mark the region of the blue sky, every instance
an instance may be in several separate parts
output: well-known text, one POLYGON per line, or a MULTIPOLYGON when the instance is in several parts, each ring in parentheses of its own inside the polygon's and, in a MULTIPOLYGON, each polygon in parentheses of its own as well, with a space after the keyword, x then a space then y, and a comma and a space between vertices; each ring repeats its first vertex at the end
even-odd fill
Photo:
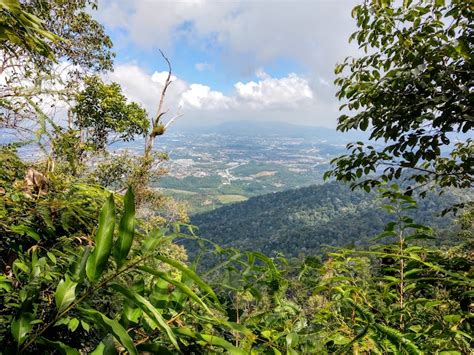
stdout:
POLYGON ((299 0, 287 1, 265 0, 200 0, 178 1, 150 0, 104 0, 99 3, 99 11, 95 15, 106 27, 114 42, 117 55, 114 73, 109 74, 110 79, 120 83, 130 98, 141 103, 152 113, 163 79, 165 64, 159 56, 158 49, 162 49, 172 62, 174 79, 173 88, 166 99, 169 110, 183 112, 186 122, 246 119, 255 120, 278 120, 320 126, 334 127, 336 123, 338 102, 334 98, 335 89, 332 84, 334 64, 357 51, 347 43, 347 38, 356 29, 350 14, 354 0, 299 0))

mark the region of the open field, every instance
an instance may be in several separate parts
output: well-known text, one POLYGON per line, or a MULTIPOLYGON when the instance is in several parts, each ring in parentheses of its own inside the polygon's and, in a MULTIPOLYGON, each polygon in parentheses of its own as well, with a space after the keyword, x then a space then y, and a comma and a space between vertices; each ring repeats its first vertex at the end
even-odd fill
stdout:
POLYGON ((229 203, 239 202, 246 201, 248 198, 242 195, 233 194, 229 194, 227 195, 218 195, 217 198, 220 202, 224 204, 229 203))

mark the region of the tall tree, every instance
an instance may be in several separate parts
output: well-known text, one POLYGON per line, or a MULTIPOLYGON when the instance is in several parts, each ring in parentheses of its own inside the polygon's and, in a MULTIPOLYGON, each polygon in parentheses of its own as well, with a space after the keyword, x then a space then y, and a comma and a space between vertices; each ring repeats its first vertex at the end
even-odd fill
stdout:
POLYGON ((334 168, 326 176, 335 176, 338 180, 349 181, 368 190, 374 186, 402 175, 407 176, 418 186, 435 182, 441 186, 472 187, 474 179, 474 142, 464 134, 471 132, 474 124, 473 57, 474 38, 473 33, 473 2, 462 0, 443 1, 407 0, 400 2, 385 0, 369 0, 354 8, 352 14, 357 22, 358 30, 350 36, 366 54, 357 58, 349 57, 334 70, 338 76, 335 82, 339 87, 338 98, 344 102, 340 109, 345 113, 338 118, 338 129, 342 131, 357 129, 368 131, 375 144, 367 146, 361 142, 349 144, 350 153, 333 160, 334 168), (384 141, 380 149, 378 141, 384 141), (369 174, 379 175, 373 179, 369 174))
POLYGON ((65 116, 81 82, 89 75, 111 69, 114 55, 111 51, 112 43, 101 24, 94 20, 88 12, 88 8, 97 6, 94 0, 65 1, 55 0, 50 1, 28 0, 19 4, 15 1, 9 1, 2 5, 1 19, 4 36, 0 49, 0 72, 4 79, 0 84, 0 128, 9 129, 15 133, 24 133, 24 137, 31 139, 35 135, 39 143, 54 125, 54 116, 59 111, 65 116), (42 23, 42 27, 38 27, 38 23, 42 23), (47 41, 60 38, 61 40, 47 41))

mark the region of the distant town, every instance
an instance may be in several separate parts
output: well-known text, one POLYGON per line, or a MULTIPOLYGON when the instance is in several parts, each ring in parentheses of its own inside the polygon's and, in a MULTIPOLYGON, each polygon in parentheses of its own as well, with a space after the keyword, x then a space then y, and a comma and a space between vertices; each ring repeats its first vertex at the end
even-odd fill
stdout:
POLYGON ((179 200, 187 202, 192 213, 210 210, 227 203, 243 201, 252 196, 306 186, 322 182, 322 177, 331 159, 344 149, 344 144, 328 142, 322 139, 285 137, 280 135, 235 135, 224 133, 171 133, 164 137, 156 147, 170 156, 163 166, 167 170, 167 174, 154 182, 155 187, 179 200))

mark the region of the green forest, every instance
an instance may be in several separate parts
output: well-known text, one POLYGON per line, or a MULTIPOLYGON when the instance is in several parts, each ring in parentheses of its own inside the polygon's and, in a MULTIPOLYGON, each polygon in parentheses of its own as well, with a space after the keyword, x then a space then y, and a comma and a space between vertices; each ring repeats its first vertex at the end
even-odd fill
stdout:
POLYGON ((435 354, 452 355, 472 353, 474 317, 474 207, 471 194, 474 180, 473 105, 473 3, 465 0, 366 0, 355 6, 351 14, 357 29, 348 39, 364 53, 334 64, 340 109, 337 131, 365 131, 378 145, 358 141, 348 144, 346 153, 332 160, 323 185, 256 197, 190 219, 183 205, 150 186, 166 173, 161 165, 169 156, 160 150, 160 138, 177 118, 163 106, 173 79, 172 62, 163 51, 156 58, 168 69, 160 96, 156 98, 156 115, 126 97, 120 84, 104 80, 103 74, 114 69, 114 46, 103 25, 89 13, 100 4, 93 0, 0 0, 0 137, 0 354, 435 354), (140 155, 112 154, 110 147, 116 141, 141 143, 140 155), (33 147, 34 156, 25 156, 24 149, 33 147))
MULTIPOLYGON (((235 247, 241 250, 253 249, 271 255, 279 252, 289 257, 301 255, 320 255, 325 246, 332 247, 349 247, 356 244, 360 248, 370 246, 384 230, 384 226, 396 220, 395 216, 388 210, 383 196, 374 192, 369 193, 359 190, 351 191, 348 185, 336 182, 329 183, 254 197, 244 202, 227 205, 212 211, 191 216, 191 223, 198 228, 197 235, 226 247, 235 247)), ((454 205, 472 200, 472 192, 468 191, 449 189, 441 195, 433 191, 417 202, 416 207, 408 216, 419 223, 432 228, 437 237, 429 242, 447 245, 454 245, 460 241, 457 236, 459 228, 451 214, 443 216, 443 211, 454 205)), ((197 244, 187 241, 187 249, 194 252, 197 244)))

